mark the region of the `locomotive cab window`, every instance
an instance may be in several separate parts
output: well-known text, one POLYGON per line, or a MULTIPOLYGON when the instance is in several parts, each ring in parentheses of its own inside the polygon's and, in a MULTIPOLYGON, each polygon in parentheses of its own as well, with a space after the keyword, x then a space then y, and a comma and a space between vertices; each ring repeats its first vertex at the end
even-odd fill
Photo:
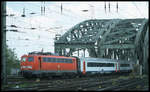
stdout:
POLYGON ((26 57, 23 57, 21 61, 24 62, 26 61, 26 57))
POLYGON ((32 57, 28 57, 28 61, 31 62, 35 61, 34 60, 34 58, 32 57))

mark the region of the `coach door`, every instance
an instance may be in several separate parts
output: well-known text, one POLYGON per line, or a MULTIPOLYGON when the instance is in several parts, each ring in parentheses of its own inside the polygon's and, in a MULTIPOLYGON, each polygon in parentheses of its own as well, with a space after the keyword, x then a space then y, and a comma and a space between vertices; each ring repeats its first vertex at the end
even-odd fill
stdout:
POLYGON ((87 73, 86 72, 86 65, 84 60, 83 62, 83 74, 87 73))
POLYGON ((41 70, 42 66, 42 62, 41 57, 38 58, 39 64, 39 70, 41 70))
POLYGON ((80 73, 80 59, 76 58, 77 64, 77 72, 80 73))
POLYGON ((117 72, 118 67, 118 63, 116 63, 116 67, 115 71, 117 72))

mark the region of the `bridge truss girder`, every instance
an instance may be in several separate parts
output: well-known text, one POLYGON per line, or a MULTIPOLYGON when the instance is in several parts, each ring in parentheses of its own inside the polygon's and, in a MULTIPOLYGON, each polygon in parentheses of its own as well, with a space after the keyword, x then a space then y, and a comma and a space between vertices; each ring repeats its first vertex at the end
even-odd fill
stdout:
POLYGON ((87 20, 80 23, 76 25, 70 29, 63 35, 57 40, 55 42, 55 53, 59 53, 59 55, 68 55, 68 56, 72 55, 73 52, 81 50, 85 51, 86 49, 88 52, 90 57, 108 58, 124 60, 133 60, 136 62, 138 59, 140 63, 141 64, 144 57, 147 58, 147 51, 148 47, 146 47, 147 45, 149 45, 148 42, 149 39, 146 37, 149 37, 148 32, 149 31, 148 24, 148 20, 146 19, 105 19, 97 20, 99 19, 95 19, 93 20, 87 20), (141 57, 140 54, 140 50, 145 51, 146 57, 142 55, 141 57), (145 46, 145 49, 142 47, 145 46), (68 49, 68 51, 65 50, 68 49))

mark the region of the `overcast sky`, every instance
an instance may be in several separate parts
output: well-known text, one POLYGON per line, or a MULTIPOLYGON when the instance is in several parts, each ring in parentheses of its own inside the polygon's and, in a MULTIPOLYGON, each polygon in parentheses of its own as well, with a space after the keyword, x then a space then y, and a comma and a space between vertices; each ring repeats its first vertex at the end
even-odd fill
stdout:
POLYGON ((137 18, 148 18, 148 2, 118 2, 118 12, 115 11, 117 11, 116 6, 117 2, 67 2, 45 2, 45 5, 43 1, 37 2, 20 2, 15 1, 11 2, 7 2, 6 9, 8 16, 6 17, 6 21, 7 29, 11 29, 13 28, 8 26, 12 25, 16 25, 18 27, 17 30, 21 32, 14 32, 8 31, 6 36, 7 40, 7 43, 10 48, 14 49, 17 54, 17 55, 19 59, 22 55, 32 51, 38 51, 42 49, 43 47, 44 51, 49 51, 54 52, 54 42, 55 34, 61 34, 65 33, 68 29, 81 22, 85 20, 92 19, 115 19, 120 18, 118 19, 137 18), (45 7, 45 14, 41 14, 41 7, 45 7), (20 17, 23 13, 23 9, 25 9, 25 13, 26 17, 20 17), (106 3, 106 12, 104 7, 105 3, 106 3), (36 28, 36 30, 32 30, 29 28, 36 28), (109 10, 109 3, 110 3, 110 13, 109 10), (61 3, 62 5, 62 14, 61 11, 61 3), (14 17, 9 15, 14 14, 14 17), (36 14, 31 14, 31 13, 35 13, 36 14), (25 40, 28 39, 30 40, 25 40))
POLYGON ((119 6, 118 13, 115 11, 117 11, 116 6, 117 2, 95 2, 51 2, 45 2, 45 3, 41 1, 37 2, 20 2, 14 1, 16 2, 7 2, 7 6, 6 4, 7 10, 7 14, 15 14, 15 16, 13 17, 7 17, 11 19, 8 22, 7 20, 7 24, 12 24, 14 23, 19 26, 26 27, 31 27, 42 28, 42 27, 46 29, 46 28, 59 27, 69 27, 73 26, 78 23, 85 20, 93 18, 96 19, 110 19, 119 18, 123 19, 130 18, 148 18, 148 2, 118 2, 118 8, 119 6), (44 7, 45 5, 45 15, 41 15, 41 7, 44 7), (23 13, 23 8, 25 8, 25 13, 26 17, 21 17, 21 16, 23 13), (106 13, 104 7, 105 3, 106 3, 106 13), (61 3, 62 5, 62 15, 61 12, 61 3), (109 3, 110 3, 110 13, 109 10, 109 3), (88 10, 85 12, 83 12, 83 10, 88 10), (31 13, 36 13, 34 14, 29 14, 31 13))

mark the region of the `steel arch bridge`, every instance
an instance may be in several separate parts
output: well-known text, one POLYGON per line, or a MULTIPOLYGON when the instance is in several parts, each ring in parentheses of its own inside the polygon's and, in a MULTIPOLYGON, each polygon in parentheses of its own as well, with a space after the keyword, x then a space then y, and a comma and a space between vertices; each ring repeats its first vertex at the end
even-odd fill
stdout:
POLYGON ((74 26, 70 29, 63 35, 60 37, 55 39, 55 53, 57 53, 60 55, 64 55, 71 56, 73 52, 81 50, 85 51, 86 49, 88 52, 90 57, 108 58, 124 60, 131 60, 137 62, 137 61, 145 67, 147 68, 149 56, 148 58, 149 50, 149 28, 148 24, 149 20, 141 18, 142 19, 98 19, 86 20, 74 26))

